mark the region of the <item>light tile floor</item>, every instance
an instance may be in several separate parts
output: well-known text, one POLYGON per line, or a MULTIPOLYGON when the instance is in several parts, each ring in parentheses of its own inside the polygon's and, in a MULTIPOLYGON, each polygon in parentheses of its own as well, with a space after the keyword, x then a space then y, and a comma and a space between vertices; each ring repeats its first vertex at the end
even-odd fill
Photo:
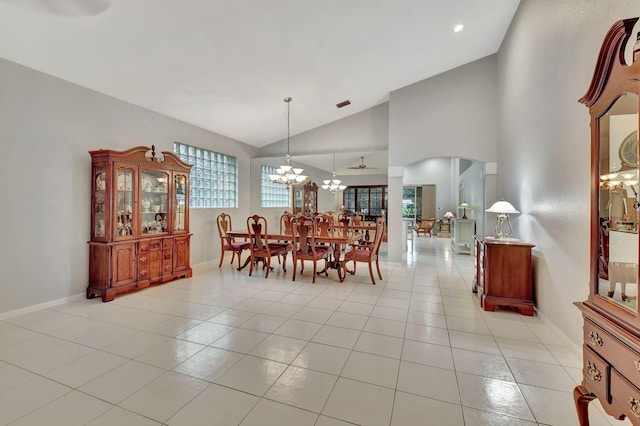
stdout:
MULTIPOLYGON (((481 425, 577 425, 571 390, 581 378, 581 353, 537 317, 526 317, 508 310, 492 313, 482 311, 471 289, 473 258, 451 253, 448 239, 420 237, 410 242, 406 259, 399 264, 382 261, 383 281, 371 286, 366 266, 359 265, 358 273, 339 284, 334 271, 311 284, 309 268, 292 283, 291 264, 285 274, 278 265, 266 280, 261 273, 238 272, 227 262, 219 270, 217 261, 194 266, 194 277, 119 296, 111 303, 83 299, 0 321, 0 424, 18 425, 281 425, 398 425, 476 426, 481 425)), ((603 415, 596 401, 590 405, 591 425, 625 424, 603 415)))

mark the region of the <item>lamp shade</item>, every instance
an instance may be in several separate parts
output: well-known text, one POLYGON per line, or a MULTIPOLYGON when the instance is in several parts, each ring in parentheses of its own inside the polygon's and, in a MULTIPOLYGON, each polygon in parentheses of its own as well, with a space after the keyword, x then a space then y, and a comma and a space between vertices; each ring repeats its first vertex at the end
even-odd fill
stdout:
POLYGON ((464 202, 462 203, 457 207, 460 209, 470 209, 470 205, 468 203, 464 202))
POLYGON ((451 212, 447 211, 444 215, 445 218, 450 219, 454 217, 455 215, 451 212))
POLYGON ((513 207, 513 205, 503 200, 495 202, 490 208, 485 211, 491 213, 508 214, 516 214, 520 212, 513 207))

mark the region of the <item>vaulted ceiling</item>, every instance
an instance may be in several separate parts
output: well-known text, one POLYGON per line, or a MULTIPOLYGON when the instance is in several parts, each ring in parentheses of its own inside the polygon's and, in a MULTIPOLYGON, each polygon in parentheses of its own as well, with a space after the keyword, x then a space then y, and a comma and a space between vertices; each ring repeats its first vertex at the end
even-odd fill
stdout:
POLYGON ((286 138, 286 105, 282 98, 292 96, 291 134, 295 135, 386 102, 391 91, 497 52, 520 0, 315 0, 0 0, 0 57, 229 137, 256 147, 261 147, 286 138), (335 106, 346 99, 352 103, 342 109, 335 106), (456 24, 465 24, 462 31, 453 33, 456 24))

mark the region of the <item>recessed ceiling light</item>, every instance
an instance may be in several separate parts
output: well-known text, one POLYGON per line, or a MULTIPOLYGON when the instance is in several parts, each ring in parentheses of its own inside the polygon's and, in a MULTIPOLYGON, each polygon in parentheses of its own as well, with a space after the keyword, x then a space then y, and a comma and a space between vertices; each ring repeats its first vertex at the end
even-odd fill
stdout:
POLYGON ((459 24, 454 27, 453 31, 457 33, 458 32, 462 31, 464 29, 464 25, 460 24, 459 24))

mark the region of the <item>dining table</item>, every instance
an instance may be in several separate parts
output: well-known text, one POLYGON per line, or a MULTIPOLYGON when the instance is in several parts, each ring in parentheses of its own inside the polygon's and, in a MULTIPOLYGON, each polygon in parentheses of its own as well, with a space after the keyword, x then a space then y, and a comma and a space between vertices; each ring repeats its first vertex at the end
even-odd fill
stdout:
MULTIPOLYGON (((340 282, 344 281, 346 273, 342 260, 342 247, 349 245, 354 244, 363 239, 364 234, 358 231, 348 232, 338 229, 331 230, 325 235, 321 235, 315 236, 315 242, 318 243, 330 244, 333 248, 333 255, 327 261, 327 269, 336 269, 340 282)), ((290 234, 268 233, 266 238, 271 241, 284 242, 293 241, 294 236, 290 234)), ((226 233, 233 238, 250 238, 248 230, 233 230, 226 233)), ((251 259, 249 256, 243 265, 236 269, 241 270, 247 266, 251 259)))

